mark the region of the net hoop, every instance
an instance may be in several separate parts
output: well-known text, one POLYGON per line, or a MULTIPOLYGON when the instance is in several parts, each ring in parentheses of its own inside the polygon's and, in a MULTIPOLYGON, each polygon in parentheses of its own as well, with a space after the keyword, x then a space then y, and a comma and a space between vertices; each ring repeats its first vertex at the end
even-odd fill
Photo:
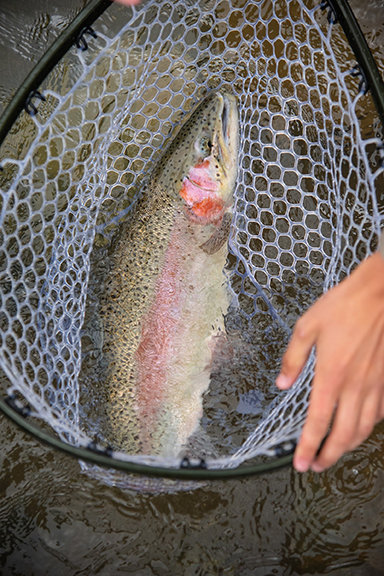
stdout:
POLYGON ((3 399, 0 399, 0 410, 24 431, 50 447, 58 450, 74 458, 88 462, 92 464, 106 468, 113 468, 119 471, 139 475, 164 478, 175 480, 190 480, 194 481, 213 480, 226 480, 262 474, 291 465, 294 455, 287 450, 286 454, 257 465, 239 466, 235 468, 223 469, 215 469, 205 468, 203 462, 184 462, 179 469, 138 464, 116 458, 111 452, 108 456, 105 451, 96 447, 76 447, 50 435, 31 424, 6 403, 3 399))

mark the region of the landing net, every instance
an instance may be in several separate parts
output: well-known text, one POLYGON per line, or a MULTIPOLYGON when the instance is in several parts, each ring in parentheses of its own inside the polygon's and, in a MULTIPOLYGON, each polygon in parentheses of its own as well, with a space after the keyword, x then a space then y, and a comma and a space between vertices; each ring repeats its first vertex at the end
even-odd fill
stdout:
MULTIPOLYGON (((233 300, 226 314, 226 330, 236 349, 232 367, 217 368, 205 399, 203 420, 211 452, 204 455, 207 469, 235 468, 255 457, 276 456, 276 447, 298 440, 306 415, 315 359, 313 354, 291 391, 280 393, 273 387, 280 360, 296 319, 324 292, 347 276, 362 259, 375 250, 382 221, 377 190, 384 185, 379 146, 382 128, 360 76, 350 73, 357 62, 339 24, 331 25, 333 14, 312 1, 180 0, 150 0, 131 10, 113 4, 92 26, 98 38, 86 35, 88 50, 71 48, 39 88, 46 101, 33 100, 39 111, 33 117, 22 113, 2 146, 0 260, 0 356, 3 391, 19 406, 29 403, 34 424, 52 429, 63 442, 86 448, 94 439, 106 448, 98 431, 98 389, 90 389, 81 373, 97 347, 84 326, 86 306, 92 304, 92 258, 111 241, 134 204, 145 178, 172 138, 183 115, 210 90, 224 86, 238 97, 241 128, 238 177, 226 273, 233 300)), ((111 465, 118 460, 179 469, 180 460, 112 452, 111 465)), ((113 470, 97 473, 104 481, 117 482, 113 470)))

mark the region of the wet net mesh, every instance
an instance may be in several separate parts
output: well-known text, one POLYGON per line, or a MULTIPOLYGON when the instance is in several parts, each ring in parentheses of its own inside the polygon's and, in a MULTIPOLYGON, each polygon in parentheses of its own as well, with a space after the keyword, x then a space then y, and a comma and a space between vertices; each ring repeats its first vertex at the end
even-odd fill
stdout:
MULTIPOLYGON (((275 455, 275 446, 298 437, 306 415, 315 359, 313 355, 292 390, 279 394, 273 386, 280 360, 295 321, 320 294, 344 278, 363 258, 376 249, 381 220, 377 189, 383 183, 378 139, 381 135, 370 97, 359 90, 359 79, 349 74, 356 61, 339 25, 330 26, 325 13, 312 1, 172 0, 143 2, 136 10, 113 6, 94 24, 98 39, 90 39, 87 51, 71 49, 41 87, 47 101, 39 103, 37 116, 21 115, 2 147, 0 259, 0 355, 3 389, 29 402, 37 423, 50 426, 62 440, 86 447, 97 433, 97 390, 87 387, 81 364, 93 358, 95 347, 83 325, 86 307, 92 304, 92 258, 118 234, 119 223, 127 219, 144 180, 176 131, 181 118, 210 90, 224 86, 238 97, 241 128, 238 177, 225 275, 233 298, 225 317, 227 333, 234 343, 235 357, 231 365, 214 370, 204 402, 203 424, 213 447, 209 467, 232 467, 258 455, 275 455)), ((177 466, 179 462, 154 457, 125 455, 124 459, 177 466)))

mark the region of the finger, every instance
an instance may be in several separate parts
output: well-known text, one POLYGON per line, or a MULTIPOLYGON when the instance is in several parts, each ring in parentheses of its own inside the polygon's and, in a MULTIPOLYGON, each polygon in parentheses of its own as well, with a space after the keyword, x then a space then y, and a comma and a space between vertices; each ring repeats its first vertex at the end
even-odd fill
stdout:
POLYGON ((300 472, 304 472, 308 470, 315 458, 320 445, 326 435, 329 428, 336 404, 338 384, 326 370, 318 366, 317 372, 313 381, 313 383, 307 417, 300 440, 295 452, 293 464, 296 470, 300 472))
POLYGON ((361 412, 360 420, 358 426, 358 434, 353 444, 350 449, 354 449, 358 446, 370 436, 376 423, 378 422, 381 402, 381 387, 377 387, 367 396, 363 405, 361 412))
POLYGON ((290 387, 298 377, 305 364, 316 341, 317 330, 312 323, 308 312, 297 322, 291 340, 283 357, 280 373, 276 380, 276 386, 281 389, 285 389, 290 387))
POLYGON ((381 394, 379 394, 378 405, 378 410, 377 415, 376 424, 381 421, 384 417, 384 364, 383 360, 384 356, 384 350, 381 350, 380 352, 382 363, 381 361, 380 368, 380 373, 377 378, 377 379, 379 383, 379 388, 381 392, 381 394))
POLYGON ((384 415, 384 345, 383 334, 381 333, 377 336, 378 343, 373 353, 369 356, 368 351, 363 351, 364 359, 368 361, 368 374, 365 380, 365 384, 364 388, 366 392, 361 412, 359 427, 359 436, 356 440, 356 442, 352 449, 353 449, 370 436, 375 425, 383 419, 384 415))
POLYGON ((359 428, 359 423, 361 418, 362 406, 361 392, 362 388, 359 384, 348 388, 340 397, 331 432, 319 454, 311 466, 312 470, 316 472, 321 472, 325 469, 331 466, 347 451, 352 449, 360 435, 359 428))
POLYGON ((341 457, 343 453, 354 449, 362 443, 372 432, 373 428, 380 416, 383 395, 382 380, 382 370, 383 366, 381 345, 372 350, 367 349, 363 344, 354 358, 356 368, 354 372, 349 370, 344 379, 345 386, 344 391, 338 400, 338 406, 331 432, 320 453, 312 466, 313 470, 319 472, 332 465, 341 457))
POLYGON ((141 0, 114 0, 118 3, 128 6, 134 5, 138 5, 139 4, 141 0))

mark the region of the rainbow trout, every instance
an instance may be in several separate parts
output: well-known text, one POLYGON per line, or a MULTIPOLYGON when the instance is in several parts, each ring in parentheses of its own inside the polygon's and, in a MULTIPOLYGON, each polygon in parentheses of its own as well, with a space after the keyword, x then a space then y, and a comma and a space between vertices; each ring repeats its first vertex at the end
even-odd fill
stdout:
POLYGON ((196 428, 202 413, 202 395, 209 385, 211 358, 217 342, 223 334, 223 315, 228 308, 229 298, 223 271, 226 259, 233 195, 237 172, 238 134, 238 117, 235 97, 226 92, 215 91, 211 93, 197 105, 182 125, 177 135, 155 168, 137 203, 133 216, 124 226, 110 252, 106 280, 100 292, 99 308, 103 329, 103 344, 102 349, 107 395, 107 409, 108 431, 103 431, 108 442, 116 449, 139 453, 177 456, 188 438, 196 428))

